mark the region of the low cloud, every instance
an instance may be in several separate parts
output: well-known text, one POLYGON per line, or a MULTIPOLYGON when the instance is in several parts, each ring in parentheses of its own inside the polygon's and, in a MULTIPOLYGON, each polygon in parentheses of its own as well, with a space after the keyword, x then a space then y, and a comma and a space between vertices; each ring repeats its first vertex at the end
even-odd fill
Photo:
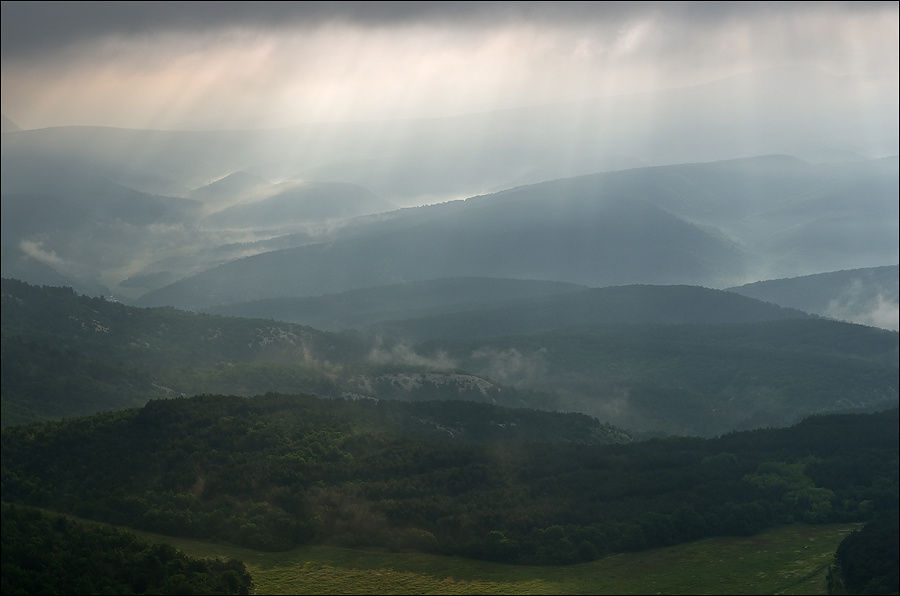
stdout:
POLYGON ((471 356, 478 364, 481 373, 502 384, 516 385, 524 381, 530 382, 538 379, 546 374, 549 366, 546 356, 548 351, 544 348, 540 348, 530 353, 523 353, 514 348, 509 348, 500 350, 488 347, 482 347, 473 352, 471 356))
POLYGON ((888 295, 881 291, 875 292, 860 280, 856 279, 837 298, 830 300, 825 314, 832 318, 888 329, 896 331, 900 329, 900 307, 896 290, 888 295))
POLYGON ((389 348, 383 347, 379 341, 369 353, 368 360, 374 364, 385 365, 398 364, 416 366, 437 370, 451 370, 456 368, 456 362, 443 351, 439 351, 433 356, 426 356, 418 353, 409 346, 403 343, 398 343, 389 348))
POLYGON ((29 240, 22 240, 19 245, 20 250, 28 256, 38 261, 53 267, 63 267, 66 265, 65 261, 56 254, 52 249, 48 250, 44 249, 42 241, 37 242, 29 240))
POLYGON ((841 304, 833 300, 829 307, 828 316, 835 318, 896 331, 900 331, 900 305, 896 299, 887 298, 880 294, 873 300, 868 301, 864 310, 860 310, 857 304, 853 309, 847 303, 841 304))

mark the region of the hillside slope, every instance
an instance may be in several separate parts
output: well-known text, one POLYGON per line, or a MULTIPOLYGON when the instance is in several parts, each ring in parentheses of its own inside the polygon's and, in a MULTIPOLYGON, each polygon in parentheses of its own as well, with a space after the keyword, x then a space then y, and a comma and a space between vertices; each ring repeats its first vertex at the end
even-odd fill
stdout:
MULTIPOLYGON (((2 312, 2 422, 6 425, 139 405, 154 397, 215 393, 253 395, 271 391, 341 397, 412 400, 468 400, 508 406, 586 413, 610 423, 641 432, 713 435, 739 428, 786 425, 814 412, 865 411, 898 403, 898 345, 896 332, 814 318, 790 318, 794 313, 732 294, 699 288, 635 287, 561 294, 560 300, 618 291, 626 322, 601 324, 603 312, 589 324, 537 331, 528 316, 511 319, 520 334, 491 338, 492 328, 480 329, 478 322, 448 328, 436 324, 417 333, 430 339, 419 344, 383 333, 335 334, 277 321, 200 315, 167 308, 140 309, 96 298, 79 297, 67 289, 39 288, 3 279, 2 312), (754 322, 724 322, 725 315, 754 322), (457 339, 442 339, 434 334, 446 331, 457 339), (663 295, 678 297, 666 305, 663 295)), ((572 318, 555 310, 537 323, 553 325, 572 318)))
POLYGON ((734 324, 804 318, 809 315, 800 311, 769 304, 727 292, 692 286, 656 286, 638 285, 586 289, 558 295, 519 300, 491 307, 382 323, 374 327, 371 331, 415 341, 431 338, 451 339, 491 337, 524 334, 561 329, 576 330, 601 326, 642 325, 734 324))
POLYGON ((702 283, 730 276, 729 272, 743 270, 741 252, 729 243, 644 201, 610 200, 585 188, 572 193, 560 183, 560 187, 527 188, 458 202, 406 211, 371 225, 369 231, 343 240, 262 254, 232 262, 149 293, 138 302, 143 305, 169 305, 196 309, 226 303, 281 297, 312 296, 395 283, 454 277, 498 277, 541 280, 546 279, 589 285, 617 285, 629 283, 702 283))
POLYGON ((841 320, 876 326, 898 331, 898 303, 900 299, 900 278, 898 274, 898 265, 838 271, 791 278, 761 281, 730 288, 730 291, 757 299, 841 320))
POLYGON ((490 278, 450 278, 395 284, 312 297, 266 299, 207 308, 203 311, 221 315, 268 318, 308 325, 319 329, 336 331, 344 329, 361 328, 383 321, 430 315, 439 315, 501 304, 514 303, 533 298, 583 290, 584 286, 560 282, 490 278))

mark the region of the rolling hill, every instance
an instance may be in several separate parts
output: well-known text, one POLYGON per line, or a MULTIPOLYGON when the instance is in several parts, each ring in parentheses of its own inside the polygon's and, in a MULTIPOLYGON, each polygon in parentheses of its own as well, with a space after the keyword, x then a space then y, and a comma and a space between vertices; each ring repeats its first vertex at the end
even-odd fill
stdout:
POLYGON ((854 267, 867 266, 875 259, 897 259, 897 158, 818 167, 784 155, 758 158, 635 169, 556 180, 447 203, 397 211, 358 220, 330 235, 325 242, 264 253, 228 263, 146 294, 139 303, 196 308, 271 298, 307 297, 404 282, 467 276, 555 280, 594 286, 642 283, 703 285, 722 288, 773 271, 802 274, 827 262, 854 267))
POLYGON ((406 210, 387 218, 375 219, 366 229, 353 236, 328 243, 266 253, 238 260, 146 294, 138 303, 144 306, 169 305, 196 309, 220 304, 281 297, 313 296, 382 285, 448 277, 499 277, 540 280, 549 279, 587 285, 613 285, 631 283, 704 283, 743 270, 742 253, 730 243, 643 201, 609 200, 591 188, 572 189, 565 181, 430 207, 406 210))
POLYGON ((898 330, 898 265, 837 271, 793 278, 770 280, 751 283, 728 289, 733 292, 761 300, 837 319, 898 330))
POLYGON ((809 315, 798 310, 780 307, 726 292, 693 286, 654 286, 643 285, 594 288, 529 299, 524 298, 492 307, 454 312, 382 323, 371 328, 372 332, 402 338, 408 342, 434 338, 450 339, 498 337, 561 329, 570 330, 627 325, 649 325, 734 324, 804 318, 809 315))
MULTIPOLYGON (((80 297, 66 289, 39 288, 3 279, 2 324, 2 401, 4 425, 140 405, 151 398, 208 393, 254 395, 272 391, 342 397, 411 400, 466 400, 506 406, 586 413, 618 426, 646 433, 678 433, 710 436, 740 428, 787 425, 808 414, 835 411, 864 411, 896 405, 898 397, 897 333, 816 318, 721 291, 683 287, 657 288, 642 286, 574 291, 532 300, 504 303, 511 316, 498 318, 508 327, 484 326, 470 311, 445 316, 464 318, 449 328, 428 318, 407 321, 404 333, 430 339, 418 343, 386 333, 329 333, 289 323, 194 314, 167 308, 140 309, 96 298, 80 297), (498 331, 517 335, 490 336, 498 331)), ((422 284, 429 294, 441 284, 422 284)))
POLYGON ((2 498, 9 503, 47 507, 90 518, 178 536, 217 540, 261 550, 282 551, 307 543, 384 547, 528 564, 558 564, 592 560, 608 554, 679 543, 710 535, 747 535, 784 522, 822 523, 865 519, 874 512, 897 508, 897 409, 873 414, 812 417, 789 429, 763 429, 711 439, 674 438, 642 442, 612 441, 602 424, 585 416, 513 410, 468 403, 433 402, 421 404, 365 400, 330 400, 271 394, 250 398, 210 395, 150 402, 142 408, 59 422, 2 429, 2 498), (451 428, 472 430, 470 438, 446 432, 451 428))
POLYGON ((205 218, 204 224, 213 227, 240 228, 279 228, 295 223, 339 219, 393 210, 395 205, 382 199, 366 189, 354 184, 329 182, 309 182, 305 183, 284 183, 270 187, 266 197, 254 201, 237 204, 216 212, 205 218))
MULTIPOLYGON (((818 319, 787 319, 775 321, 724 325, 638 325, 559 330, 505 337, 447 340, 433 339, 408 348, 422 359, 441 358, 459 368, 505 386, 553 393, 557 398, 554 408, 583 412, 631 430, 653 433, 712 436, 732 430, 787 425, 809 414, 839 411, 869 411, 898 403, 897 333, 818 319)), ((380 349, 385 355, 400 351, 388 343, 380 349)))
POLYGON ((334 331, 363 328, 384 321, 424 316, 433 316, 495 305, 502 305, 538 297, 577 291, 585 288, 579 285, 559 282, 489 278, 453 278, 429 280, 354 290, 322 296, 299 298, 277 298, 212 307, 204 310, 211 313, 232 316, 265 318, 302 324, 324 330, 334 331))

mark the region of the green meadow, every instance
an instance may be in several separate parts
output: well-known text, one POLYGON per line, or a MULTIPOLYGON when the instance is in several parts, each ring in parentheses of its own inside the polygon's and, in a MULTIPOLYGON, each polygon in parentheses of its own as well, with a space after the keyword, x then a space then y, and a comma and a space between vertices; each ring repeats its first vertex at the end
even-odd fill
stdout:
POLYGON ((859 524, 789 525, 749 537, 723 537, 706 539, 676 546, 611 556, 593 562, 566 566, 526 566, 497 564, 432 554, 310 546, 274 553, 137 532, 149 540, 168 542, 192 556, 202 557, 229 556, 244 561, 254 580, 255 594, 541 594, 636 594, 659 593, 726 594, 826 594, 826 570, 840 541, 859 524))

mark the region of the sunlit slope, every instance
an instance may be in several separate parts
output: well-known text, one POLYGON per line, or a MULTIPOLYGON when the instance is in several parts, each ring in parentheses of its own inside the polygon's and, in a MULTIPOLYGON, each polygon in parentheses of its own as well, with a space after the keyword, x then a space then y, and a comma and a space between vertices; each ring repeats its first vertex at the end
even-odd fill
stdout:
POLYGON ((898 296, 898 265, 830 272, 800 277, 761 281, 733 288, 729 291, 758 299, 838 319, 897 330, 898 296))
POLYGON ((293 298, 277 298, 212 307, 204 310, 211 313, 234 316, 269 318, 308 325, 318 329, 335 330, 366 327, 377 322, 432 315, 441 316, 471 309, 516 303, 534 298, 579 291, 586 288, 580 285, 560 282, 490 278, 450 278, 414 282, 354 290, 322 296, 293 298))
POLYGON ((264 198, 235 205, 212 214, 203 221, 205 226, 233 228, 261 228, 266 229, 279 228, 293 223, 339 219, 393 210, 396 206, 366 189, 355 184, 318 182, 292 185, 273 185, 264 198))
POLYGON ((210 183, 198 187, 187 193, 187 197, 199 200, 211 207, 223 208, 253 197, 271 187, 272 183, 261 177, 242 170, 238 170, 210 183))

